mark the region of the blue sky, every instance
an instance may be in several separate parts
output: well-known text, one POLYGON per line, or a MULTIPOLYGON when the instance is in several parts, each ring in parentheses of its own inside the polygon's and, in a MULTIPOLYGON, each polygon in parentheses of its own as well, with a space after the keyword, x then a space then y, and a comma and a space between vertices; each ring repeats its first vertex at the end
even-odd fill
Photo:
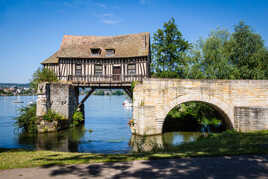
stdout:
POLYGON ((130 0, 26 0, 0 0, 0 32, 1 36, 0 51, 0 82, 13 82, 24 83, 29 81, 33 72, 40 66, 40 62, 51 55, 59 48, 63 35, 67 34, 72 35, 115 35, 132 33, 147 32, 153 33, 172 17, 174 17, 179 29, 183 34, 185 39, 194 42, 201 37, 206 38, 210 31, 218 27, 222 27, 232 31, 235 24, 242 20, 252 27, 254 31, 262 35, 267 47, 268 45, 268 25, 267 21, 268 13, 268 0, 130 0))

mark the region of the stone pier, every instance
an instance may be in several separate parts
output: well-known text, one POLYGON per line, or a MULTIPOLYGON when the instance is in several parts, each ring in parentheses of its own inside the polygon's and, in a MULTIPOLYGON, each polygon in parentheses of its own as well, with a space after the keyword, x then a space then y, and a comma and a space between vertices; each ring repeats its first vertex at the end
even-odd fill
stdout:
POLYGON ((36 114, 39 118, 38 125, 38 132, 51 132, 66 128, 68 128, 70 123, 72 119, 73 114, 77 108, 78 104, 79 96, 79 92, 78 88, 68 84, 54 83, 42 83, 38 85, 37 102, 37 109, 36 114), (50 110, 59 114, 65 118, 65 120, 57 121, 51 121, 53 122, 42 120, 42 116, 46 114, 48 110, 50 110))

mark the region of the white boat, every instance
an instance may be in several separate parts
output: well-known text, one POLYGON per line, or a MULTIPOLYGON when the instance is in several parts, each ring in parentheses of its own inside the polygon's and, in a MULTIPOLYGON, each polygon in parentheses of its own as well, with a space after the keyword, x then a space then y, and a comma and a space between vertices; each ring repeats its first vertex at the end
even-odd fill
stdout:
POLYGON ((132 107, 134 105, 132 103, 127 100, 126 99, 123 103, 123 106, 128 107, 132 107))
POLYGON ((35 104, 33 103, 35 102, 31 101, 27 104, 30 105, 35 104))

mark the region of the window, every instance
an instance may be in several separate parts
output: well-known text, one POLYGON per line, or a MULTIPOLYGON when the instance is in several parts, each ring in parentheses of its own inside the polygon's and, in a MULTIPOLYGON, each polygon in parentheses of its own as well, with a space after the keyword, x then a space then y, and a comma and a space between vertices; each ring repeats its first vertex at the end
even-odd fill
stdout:
POLYGON ((136 73, 136 64, 128 64, 127 71, 128 74, 131 75, 135 75, 136 73))
POLYGON ((103 66, 101 65, 95 65, 95 73, 94 71, 95 75, 102 75, 103 73, 103 66))
POLYGON ((75 75, 77 76, 81 76, 82 74, 82 65, 80 64, 76 64, 75 67, 75 75))
POLYGON ((91 48, 91 55, 94 56, 99 56, 101 53, 101 49, 99 48, 91 48))
POLYGON ((113 56, 115 53, 115 49, 106 49, 106 56, 113 56))

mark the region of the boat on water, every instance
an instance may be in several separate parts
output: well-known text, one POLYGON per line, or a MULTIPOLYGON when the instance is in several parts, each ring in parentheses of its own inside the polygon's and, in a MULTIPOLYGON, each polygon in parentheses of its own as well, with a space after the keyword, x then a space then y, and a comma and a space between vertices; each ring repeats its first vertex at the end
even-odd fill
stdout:
POLYGON ((27 104, 30 105, 35 104, 33 103, 35 102, 31 101, 27 104))
POLYGON ((132 107, 134 105, 132 103, 127 100, 126 99, 123 103, 123 106, 128 107, 132 107))
POLYGON ((32 99, 30 102, 29 101, 27 105, 31 105, 35 103, 34 96, 33 94, 32 99))

